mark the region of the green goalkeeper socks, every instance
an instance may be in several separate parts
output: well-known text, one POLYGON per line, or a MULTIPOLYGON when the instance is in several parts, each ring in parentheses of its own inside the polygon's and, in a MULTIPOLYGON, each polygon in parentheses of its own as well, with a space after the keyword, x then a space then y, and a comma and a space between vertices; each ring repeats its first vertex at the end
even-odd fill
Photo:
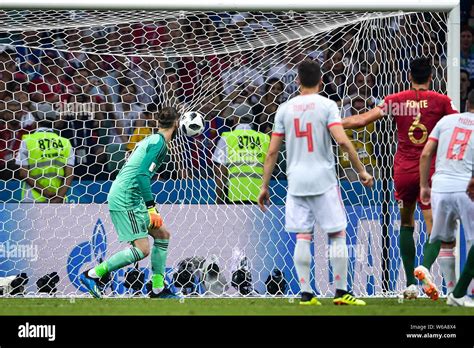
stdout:
POLYGON ((102 277, 108 273, 116 270, 121 268, 125 266, 139 261, 144 258, 144 254, 140 249, 135 247, 131 247, 131 248, 120 251, 113 255, 107 260, 103 262, 94 268, 96 274, 99 278, 102 277))
POLYGON ((461 298, 465 296, 468 288, 470 284, 474 277, 474 247, 471 247, 462 273, 454 289, 453 294, 455 298, 461 298))
POLYGON ((441 241, 437 241, 434 243, 429 243, 429 235, 428 238, 426 242, 425 243, 423 251, 423 261, 422 265, 428 269, 430 271, 431 267, 436 260, 439 254, 441 247, 441 241))
POLYGON ((152 278, 152 289, 160 289, 164 288, 164 279, 168 249, 169 241, 168 239, 155 239, 153 247, 151 251, 151 262, 153 275, 152 278))
POLYGON ((401 226, 400 231, 400 252, 406 276, 407 282, 407 286, 417 283, 414 274, 415 261, 416 251, 414 239, 413 237, 414 227, 405 226, 401 226))

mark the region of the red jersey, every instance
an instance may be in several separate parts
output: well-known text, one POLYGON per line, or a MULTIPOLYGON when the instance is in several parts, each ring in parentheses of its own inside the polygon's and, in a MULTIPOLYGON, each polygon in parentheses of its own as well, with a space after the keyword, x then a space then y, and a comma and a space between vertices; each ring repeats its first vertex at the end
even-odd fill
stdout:
POLYGON ((428 139, 429 135, 437 123, 443 116, 451 114, 458 113, 449 97, 445 95, 432 91, 422 90, 408 90, 387 96, 385 99, 384 111, 393 117, 396 123, 398 135, 398 145, 397 152, 395 156, 395 170, 414 172, 419 172, 419 160, 423 149, 428 139))

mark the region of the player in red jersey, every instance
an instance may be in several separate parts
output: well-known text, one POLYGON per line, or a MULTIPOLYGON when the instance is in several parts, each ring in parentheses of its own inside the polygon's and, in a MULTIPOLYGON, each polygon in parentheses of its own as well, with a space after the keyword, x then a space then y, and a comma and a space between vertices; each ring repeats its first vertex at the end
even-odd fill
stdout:
MULTIPOLYGON (((400 252, 407 280, 407 287, 403 292, 404 298, 418 298, 417 282, 414 273, 416 250, 413 234, 414 228, 414 214, 417 202, 422 210, 427 227, 428 234, 431 234, 432 220, 431 206, 422 204, 419 195, 420 191, 419 184, 419 160, 423 149, 429 135, 439 120, 444 116, 449 114, 458 113, 449 97, 445 95, 429 90, 432 76, 432 67, 429 59, 423 58, 411 60, 409 77, 411 82, 411 89, 387 96, 382 105, 379 106, 380 112, 366 115, 357 115, 346 118, 342 121, 344 128, 356 128, 363 127, 387 115, 393 116, 398 132, 398 146, 394 161, 394 173, 395 197, 400 205, 401 220, 400 237, 400 252)), ((423 252, 424 256, 422 266, 429 270, 439 254, 441 245, 439 242, 431 244, 428 237, 423 252)), ((438 299, 437 288, 425 286, 424 291, 432 299, 438 299)), ((435 161, 433 159, 431 169, 430 178, 433 173, 435 161)))

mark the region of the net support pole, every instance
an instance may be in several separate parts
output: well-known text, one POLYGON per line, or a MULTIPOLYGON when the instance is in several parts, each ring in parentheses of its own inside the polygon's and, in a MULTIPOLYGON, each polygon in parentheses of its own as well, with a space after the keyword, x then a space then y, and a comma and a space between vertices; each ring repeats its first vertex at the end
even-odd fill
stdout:
POLYGON ((464 112, 460 108, 460 7, 459 4, 449 12, 447 27, 447 90, 448 94, 460 112, 464 112))
MULTIPOLYGON (((452 100, 457 109, 461 112, 464 110, 460 110, 460 6, 459 4, 449 12, 447 27, 447 89, 448 95, 452 100)), ((456 262, 455 264, 456 278, 459 279, 460 273, 461 260, 460 255, 461 251, 460 224, 458 224, 456 235, 456 262)))
POLYGON ((382 136, 382 152, 386 155, 381 157, 381 169, 380 173, 381 191, 381 215, 382 251, 381 259, 382 275, 382 293, 387 293, 393 290, 393 278, 390 253, 391 245, 391 231, 395 230, 390 228, 393 225, 392 216, 393 207, 392 190, 391 182, 393 182, 393 176, 392 172, 394 155, 391 141, 388 130, 394 127, 391 118, 384 118, 379 122, 382 136))

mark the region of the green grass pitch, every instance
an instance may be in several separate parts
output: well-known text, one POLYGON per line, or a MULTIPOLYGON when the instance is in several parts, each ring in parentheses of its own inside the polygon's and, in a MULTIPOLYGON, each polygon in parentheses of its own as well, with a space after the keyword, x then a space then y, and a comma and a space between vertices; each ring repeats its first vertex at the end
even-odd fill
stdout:
POLYGON ((50 298, 46 299, 22 298, 2 298, 0 302, 0 315, 114 315, 336 315, 417 315, 432 316, 455 315, 474 315, 474 308, 447 307, 444 298, 434 302, 427 299, 410 300, 399 303, 397 299, 366 299, 367 307, 334 306, 331 299, 321 299, 323 306, 299 306, 298 300, 280 299, 216 299, 188 298, 183 301, 177 300, 165 300, 141 298, 121 299, 66 299, 50 298))

